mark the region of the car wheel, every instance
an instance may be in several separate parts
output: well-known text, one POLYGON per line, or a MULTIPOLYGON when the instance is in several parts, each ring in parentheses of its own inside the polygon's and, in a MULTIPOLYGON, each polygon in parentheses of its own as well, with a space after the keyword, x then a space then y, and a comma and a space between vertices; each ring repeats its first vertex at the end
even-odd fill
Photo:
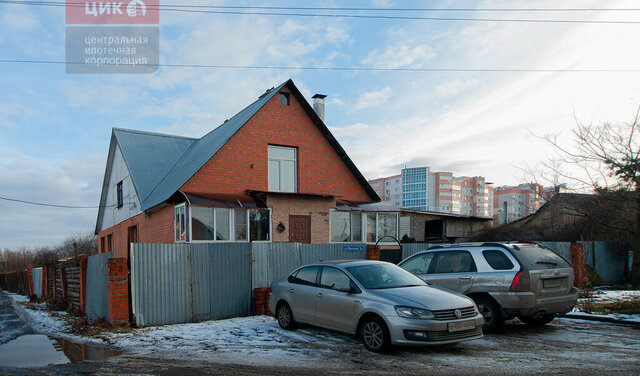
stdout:
POLYGON ((504 324, 504 320, 501 315, 498 305, 491 300, 486 298, 476 298, 475 302, 480 312, 484 318, 483 331, 485 333, 493 332, 498 329, 504 324))
POLYGON ((542 315, 544 316, 538 318, 528 317, 522 317, 519 319, 525 323, 525 324, 529 326, 538 327, 543 326, 552 321, 555 317, 555 315, 550 314, 548 315, 542 315))
POLYGON ((367 349, 373 352, 381 353, 387 351, 390 346, 390 337, 388 329, 385 323, 380 319, 376 317, 370 317, 364 321, 361 327, 361 336, 363 343, 367 349))
POLYGON ((295 320, 294 322, 292 311, 290 307, 287 303, 281 303, 277 306, 276 313, 276 318, 280 327, 286 330, 291 330, 295 328, 295 320))

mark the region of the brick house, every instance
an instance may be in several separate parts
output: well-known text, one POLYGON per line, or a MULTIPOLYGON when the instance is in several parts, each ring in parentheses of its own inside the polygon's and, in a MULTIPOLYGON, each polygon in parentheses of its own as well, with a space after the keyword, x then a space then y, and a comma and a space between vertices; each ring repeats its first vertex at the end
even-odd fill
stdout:
POLYGON ((115 257, 128 257, 130 243, 248 242, 252 241, 317 243, 366 242, 373 243, 389 236, 397 237, 398 213, 395 207, 383 204, 323 122, 324 104, 322 95, 315 96, 314 110, 293 83, 290 79, 277 87, 268 90, 253 103, 200 139, 115 128, 112 133, 95 232, 99 236, 99 252, 113 251, 115 257))

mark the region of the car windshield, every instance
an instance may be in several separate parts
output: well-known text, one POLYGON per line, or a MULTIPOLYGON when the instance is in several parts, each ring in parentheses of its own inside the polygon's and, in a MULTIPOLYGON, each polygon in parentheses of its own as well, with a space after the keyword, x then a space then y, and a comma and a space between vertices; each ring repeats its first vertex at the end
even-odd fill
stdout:
POLYGON ((424 286, 427 284, 417 277, 403 269, 393 264, 370 264, 366 265, 349 267, 346 269, 367 289, 385 289, 415 286, 424 286))

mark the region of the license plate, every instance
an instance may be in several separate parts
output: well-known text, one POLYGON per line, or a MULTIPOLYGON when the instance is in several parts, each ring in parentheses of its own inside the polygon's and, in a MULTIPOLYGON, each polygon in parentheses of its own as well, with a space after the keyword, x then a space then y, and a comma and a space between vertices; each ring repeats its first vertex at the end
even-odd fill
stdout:
POLYGON ((448 331, 451 332, 455 332, 473 329, 475 328, 475 325, 473 320, 469 320, 469 321, 456 322, 450 323, 448 325, 448 331))
POLYGON ((546 288, 561 287, 562 283, 562 279, 558 278, 554 279, 547 279, 543 280, 543 287, 546 288))

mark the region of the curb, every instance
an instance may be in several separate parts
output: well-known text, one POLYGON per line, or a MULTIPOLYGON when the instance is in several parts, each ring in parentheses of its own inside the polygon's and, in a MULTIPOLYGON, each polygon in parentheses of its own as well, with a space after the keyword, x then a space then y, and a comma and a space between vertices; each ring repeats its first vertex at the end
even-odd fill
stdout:
POLYGON ((609 317, 590 316, 578 315, 568 313, 559 317, 563 318, 574 319, 603 322, 617 324, 626 325, 636 327, 640 327, 640 322, 630 321, 626 320, 622 320, 609 317))

